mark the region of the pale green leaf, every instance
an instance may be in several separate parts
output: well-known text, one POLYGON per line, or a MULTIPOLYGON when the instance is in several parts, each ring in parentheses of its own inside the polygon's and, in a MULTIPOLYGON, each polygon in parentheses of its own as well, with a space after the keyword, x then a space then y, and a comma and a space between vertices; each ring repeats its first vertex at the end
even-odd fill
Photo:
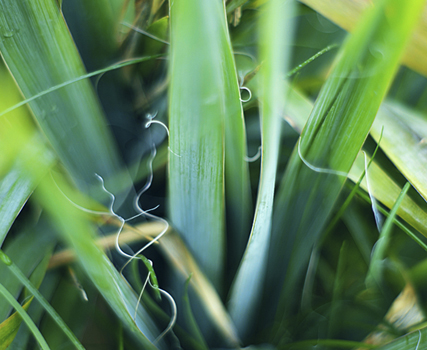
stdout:
POLYGON ((383 138, 380 144, 381 148, 400 171, 411 183, 425 200, 427 200, 427 121, 425 116, 399 104, 388 101, 380 110, 378 114, 371 130, 371 134, 377 142, 382 128, 384 127, 383 138))
MULTIPOLYGON (((368 175, 370 186, 369 191, 365 177, 360 186, 387 207, 391 209, 393 206, 401 191, 401 187, 395 183, 385 171, 378 166, 378 164, 374 161, 368 169, 368 175)), ((405 196, 397 212, 399 216, 425 236, 427 237, 427 213, 413 200, 409 196, 405 196)), ((353 165, 349 174, 349 178, 356 183, 365 169, 365 155, 360 152, 353 165)))
POLYGON ((237 223, 230 233, 236 243, 229 248, 237 254, 243 251, 249 210, 250 202, 247 166, 244 161, 246 153, 246 144, 238 84, 225 19, 225 9, 222 1, 194 0, 192 1, 172 1, 170 6, 171 33, 169 106, 170 130, 169 196, 169 210, 173 225, 185 239, 202 268, 217 287, 221 289, 221 280, 224 267, 225 228, 224 186, 227 194, 227 215, 237 223))
POLYGON ((30 177, 29 177, 19 169, 13 168, 8 173, 3 179, 0 184, 0 246, 1 246, 12 224, 24 205, 32 191, 34 186, 30 177))
POLYGON ((279 147, 280 143, 281 117, 284 106, 285 86, 284 80, 287 70, 287 63, 289 55, 289 44, 292 31, 290 20, 293 11, 292 3, 280 1, 270 1, 263 10, 260 20, 260 55, 263 63, 260 72, 261 77, 259 90, 260 100, 262 138, 261 171, 255 216, 249 241, 235 280, 233 283, 229 305, 230 314, 242 337, 247 335, 253 325, 261 297, 262 286, 263 286, 270 239, 270 234, 279 147))
MULTIPOLYGON (((55 0, 22 2, 1 0, 0 24, 1 32, 0 49, 3 58, 25 98, 31 97, 52 87, 85 74, 85 70, 70 34, 55 0)), ((32 101, 30 107, 42 130, 62 161, 67 167, 82 188, 86 188, 92 183, 96 183, 95 172, 107 179, 111 178, 121 166, 115 148, 104 121, 103 113, 89 81, 85 80, 68 86, 32 101)))
POLYGON ((335 65, 321 91, 288 165, 277 200, 269 265, 269 271, 275 271, 270 276, 268 291, 275 295, 280 294, 281 301, 278 314, 281 320, 299 303, 294 300, 300 288, 295 285, 300 280, 314 244, 317 240, 332 210, 347 175, 367 135, 398 66, 400 55, 423 6, 423 1, 416 1, 410 6, 395 0, 379 2, 367 15, 350 38, 346 42, 338 55, 335 65), (279 280, 283 280, 286 274, 286 280, 282 292, 274 288, 279 280))

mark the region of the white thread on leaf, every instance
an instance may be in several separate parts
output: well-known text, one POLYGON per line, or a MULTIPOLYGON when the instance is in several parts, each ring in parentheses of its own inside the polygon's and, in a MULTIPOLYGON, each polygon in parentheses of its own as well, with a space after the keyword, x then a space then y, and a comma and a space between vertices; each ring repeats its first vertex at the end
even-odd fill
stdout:
MULTIPOLYGON (((170 135, 168 127, 163 122, 155 120, 153 120, 157 114, 157 111, 153 117, 151 114, 146 115, 149 120, 145 125, 145 128, 149 128, 152 124, 158 124, 162 126, 166 131, 168 137, 168 139, 170 135)), ((181 155, 179 155, 172 151, 170 147, 168 145, 168 150, 173 154, 178 157, 181 157, 181 155)))
POLYGON ((168 300, 171 306, 172 312, 172 314, 171 319, 166 329, 155 339, 154 344, 158 343, 167 333, 171 331, 174 326, 176 322, 177 316, 177 310, 176 303, 172 296, 164 290, 159 288, 158 289, 162 295, 163 294, 168 300))
POLYGON ((51 173, 50 175, 57 188, 61 193, 69 202, 71 204, 78 209, 84 212, 91 214, 98 215, 103 215, 114 216, 116 215, 109 213, 111 212, 105 212, 97 211, 85 208, 72 201, 62 190, 59 186, 51 173))
POLYGON ((258 149, 257 153, 253 156, 251 157, 245 156, 244 159, 246 162, 253 162, 257 160, 261 157, 262 147, 263 146, 259 146, 258 149))
MULTIPOLYGON (((169 227, 168 222, 164 219, 149 213, 151 211, 159 207, 159 206, 144 211, 139 204, 142 194, 146 192, 152 183, 153 175, 153 171, 152 164, 156 155, 156 150, 154 146, 151 155, 149 159, 148 164, 150 174, 147 179, 146 183, 137 195, 133 204, 134 208, 138 213, 134 216, 125 220, 117 215, 114 211, 113 208, 115 198, 114 195, 105 188, 103 179, 98 174, 98 178, 102 181, 103 190, 107 192, 111 196, 112 200, 110 207, 110 211, 119 218, 121 219, 122 224, 116 236, 116 250, 122 255, 128 258, 128 260, 120 270, 120 273, 123 277, 123 271, 132 260, 140 258, 136 257, 141 254, 145 250, 160 239, 167 231, 169 227), (121 248, 119 242, 119 238, 123 228, 125 221, 128 221, 143 215, 151 219, 160 221, 165 224, 165 228, 152 240, 135 253, 132 255, 125 253, 121 248)), ((177 314, 177 310, 175 302, 169 293, 157 287, 160 293, 166 296, 171 304, 172 312, 172 316, 168 326, 155 341, 157 342, 169 332, 173 327, 176 321, 177 314)), ((156 288, 151 284, 150 277, 150 271, 146 278, 135 307, 134 319, 136 319, 137 312, 142 296, 148 282, 152 288, 156 288)), ((153 265, 152 261, 148 260, 152 267, 153 265)))
MULTIPOLYGON (((140 303, 143 293, 145 290, 147 283, 149 283, 150 276, 151 272, 149 271, 146 278, 141 290, 138 297, 137 303, 135 308, 134 319, 135 321, 136 317, 138 308, 140 304, 140 303)), ((153 264, 151 260, 149 259, 147 259, 149 262, 152 267, 153 265, 153 264)), ((151 286, 151 283, 150 284, 151 286)))
POLYGON ((421 331, 420 330, 419 328, 418 332, 419 330, 419 337, 418 342, 416 346, 415 350, 418 350, 420 343, 422 335, 421 331))
POLYGON ((369 197, 370 197, 372 209, 373 211, 376 224, 378 231, 381 232, 382 230, 382 222, 383 220, 377 208, 377 204, 376 200, 372 194, 372 193, 369 180, 368 171, 368 161, 367 156, 365 152, 363 152, 365 157, 365 175, 368 193, 369 197))
POLYGON ((157 120, 149 120, 145 125, 146 128, 148 128, 152 125, 150 124, 158 124, 164 127, 164 129, 165 129, 168 136, 169 138, 169 130, 167 126, 162 122, 157 120))
POLYGON ((238 89, 243 90, 244 90, 248 92, 249 93, 249 97, 246 99, 242 99, 240 96, 240 101, 244 103, 249 102, 251 100, 252 96, 251 90, 249 88, 245 87, 243 87, 243 86, 238 89))
MULTIPOLYGON (((157 290, 168 299, 172 312, 171 319, 168 325, 162 333, 155 339, 154 344, 158 343, 173 327, 175 325, 177 316, 177 308, 176 303, 172 296, 169 293, 157 286, 155 286, 151 283, 150 276, 151 272, 149 272, 143 286, 138 298, 137 305, 135 311, 134 319, 136 319, 137 310, 139 306, 143 293, 148 282, 152 288, 157 290)), ((153 262, 149 259, 147 259, 151 266, 153 267, 153 262)))
MULTIPOLYGON (((58 189, 69 202, 78 209, 91 214, 100 215, 108 215, 117 218, 121 223, 116 235, 115 246, 116 250, 123 256, 129 259, 120 270, 120 274, 123 278, 123 271, 130 262, 135 259, 141 259, 136 257, 157 241, 167 232, 169 225, 165 219, 149 213, 159 207, 159 206, 145 210, 142 209, 139 203, 142 194, 146 192, 152 183, 153 175, 153 169, 152 164, 156 154, 156 148, 153 146, 152 152, 148 162, 149 171, 150 173, 144 186, 137 195, 133 204, 135 209, 138 213, 130 218, 126 219, 117 214, 114 210, 114 205, 116 198, 105 186, 104 179, 99 174, 95 174, 96 178, 101 182, 102 190, 110 196, 111 200, 108 212, 103 212, 91 210, 83 207, 75 203, 64 193, 51 175, 54 182, 58 189), (144 216, 151 219, 163 222, 165 225, 164 229, 152 240, 134 254, 132 255, 128 254, 121 249, 119 242, 120 236, 126 222, 141 216, 144 216)), ((137 312, 142 296, 148 282, 151 287, 156 289, 167 298, 171 305, 172 313, 171 319, 166 329, 156 338, 155 343, 159 342, 175 325, 177 316, 177 309, 176 304, 172 296, 161 288, 152 285, 150 279, 151 272, 149 271, 137 301, 133 318, 136 321, 137 312)), ((121 295, 122 302, 126 305, 120 288, 112 276, 113 281, 121 295)), ((87 296, 83 288, 78 288, 81 290, 83 298, 87 301, 87 296)), ((156 115, 153 116, 149 115, 150 123, 157 122, 152 120, 156 115)), ((153 266, 152 261, 148 259, 149 263, 153 266)), ((162 124, 166 127, 162 122, 157 123, 162 124)))
POLYGON ((316 172, 321 173, 331 174, 339 176, 347 177, 348 175, 348 173, 331 169, 329 169, 317 167, 311 164, 306 160, 304 158, 301 153, 300 144, 300 142, 301 138, 299 138, 297 146, 298 152, 298 154, 300 158, 307 167, 316 172))

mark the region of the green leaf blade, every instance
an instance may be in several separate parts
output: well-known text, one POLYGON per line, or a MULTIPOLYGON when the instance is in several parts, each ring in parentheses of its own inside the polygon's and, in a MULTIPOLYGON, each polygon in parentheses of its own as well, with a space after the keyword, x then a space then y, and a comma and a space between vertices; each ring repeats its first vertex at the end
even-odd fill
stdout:
POLYGON ((299 142, 295 148, 282 183, 277 200, 277 209, 274 220, 273 241, 269 266, 276 274, 269 282, 268 289, 278 293, 274 288, 277 283, 277 274, 281 276, 279 280, 286 278, 284 289, 280 293, 281 304, 277 314, 281 320, 297 305, 294 299, 298 289, 295 284, 300 283, 304 269, 307 265, 311 250, 322 230, 345 181, 345 176, 349 171, 369 131, 379 107, 398 66, 401 53, 423 5, 421 0, 409 6, 399 1, 383 1, 370 12, 341 50, 336 63, 321 91, 308 121, 304 128, 299 142))
POLYGON ((380 146, 385 153, 401 172, 413 185, 424 199, 427 200, 427 155, 426 151, 427 129, 427 123, 423 115, 403 106, 388 100, 380 110, 372 128, 371 133, 375 140, 378 140, 380 131, 384 125, 384 136, 380 146))
POLYGON ((261 173, 255 215, 252 229, 248 244, 232 287, 229 305, 230 314, 242 337, 247 336, 253 326, 261 297, 262 287, 264 283, 266 265, 270 239, 270 233, 280 140, 282 118, 281 118, 284 106, 285 87, 284 78, 288 69, 287 65, 289 58, 289 45, 292 29, 289 25, 293 10, 291 2, 275 1, 270 1, 263 10, 259 20, 260 32, 260 54, 263 64, 260 70, 261 78, 260 91, 262 143, 261 173))
MULTIPOLYGON (((0 324, 0 350, 4 350, 12 343, 18 332, 18 330, 22 322, 22 318, 16 312, 9 317, 0 324)), ((25 311, 27 311, 32 299, 25 303, 22 307, 25 311)))
POLYGON ((170 131, 170 148, 169 179, 170 213, 173 225, 185 238, 202 268, 218 288, 221 284, 224 265, 225 229, 225 202, 227 207, 227 215, 235 221, 230 235, 235 235, 234 243, 237 255, 243 251, 250 206, 249 177, 244 158, 246 154, 246 143, 240 98, 235 68, 225 20, 225 10, 222 1, 172 1, 170 6, 171 28, 170 72, 171 82, 169 93, 170 131), (225 199, 224 187, 227 194, 227 204, 225 199))
MULTIPOLYGON (((65 181, 58 179, 56 184, 51 177, 46 177, 40 184, 35 195, 37 199, 47 211, 59 229, 59 234, 75 251, 81 265, 92 281, 117 315, 140 343, 147 349, 157 349, 153 343, 156 337, 160 333, 145 309, 139 307, 134 320, 133 316, 137 305, 137 296, 128 283, 118 272, 102 250, 95 243, 92 230, 83 212, 73 206, 58 188, 67 188, 65 181)), ((32 167, 33 172, 37 171, 32 167)))
MULTIPOLYGON (((28 98, 57 85, 85 74, 85 70, 60 11, 55 1, 19 2, 4 0, 1 3, 0 25, 4 35, 0 43, 0 50, 5 61, 24 97, 28 98)), ((114 144, 105 126, 103 113, 89 81, 85 80, 68 86, 32 101, 30 107, 42 130, 62 161, 70 171, 81 188, 87 188, 96 181, 94 177, 96 172, 108 180, 121 166, 114 144)))

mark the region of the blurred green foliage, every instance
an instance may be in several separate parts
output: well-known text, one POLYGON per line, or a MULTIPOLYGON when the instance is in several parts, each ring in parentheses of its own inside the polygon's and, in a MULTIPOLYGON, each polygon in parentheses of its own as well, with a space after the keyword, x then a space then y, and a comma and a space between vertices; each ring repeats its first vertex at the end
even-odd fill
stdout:
POLYGON ((425 341, 427 221, 426 108, 427 81, 416 61, 424 62, 425 18, 418 24, 424 1, 378 0, 357 25, 343 26, 346 16, 359 16, 360 2, 343 1, 339 17, 331 1, 229 0, 120 0, 26 1, 0 0, 0 82, 0 247, 10 260, 0 261, 0 338, 12 343, 7 349, 59 348, 116 349, 330 349, 337 348, 422 349, 425 341), (405 63, 419 72, 398 65, 408 43, 405 63), (247 160, 259 150, 262 159, 247 160), (22 325, 13 308, 17 309, 25 321, 22 325), (351 36, 337 25, 353 30, 351 36), (419 36, 409 41, 413 29, 419 36), (21 100, 32 99, 19 107, 21 100))

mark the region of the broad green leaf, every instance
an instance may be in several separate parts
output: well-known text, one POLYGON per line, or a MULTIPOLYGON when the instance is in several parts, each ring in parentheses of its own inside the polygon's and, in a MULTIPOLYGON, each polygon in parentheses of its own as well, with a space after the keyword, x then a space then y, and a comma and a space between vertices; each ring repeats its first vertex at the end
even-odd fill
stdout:
MULTIPOLYGON (((387 207, 391 209, 399 194, 401 189, 390 177, 386 172, 377 165, 375 160, 369 168, 368 172, 371 194, 378 200, 387 207)), ((313 107, 313 103, 295 89, 288 89, 287 102, 285 106, 285 119, 297 132, 301 132, 313 107)), ((398 215, 427 238, 427 213, 422 209, 410 198, 406 195, 398 211, 398 215)), ((377 115, 384 116, 375 121, 370 133, 379 132, 378 137, 381 133, 381 129, 384 125, 384 131, 383 138, 380 144, 384 141, 385 129, 392 129, 388 125, 388 114, 386 111, 390 109, 391 101, 384 103, 377 115)), ((360 151, 349 173, 349 179, 356 183, 359 179, 365 169, 365 157, 360 151)), ((408 150, 408 155, 414 154, 415 158, 422 157, 422 153, 418 153, 418 146, 414 149, 408 150)), ((365 177, 360 186, 367 192, 368 190, 365 177)), ((407 130, 409 126, 402 125, 402 130, 407 130)), ((401 117, 400 119, 402 123, 406 123, 401 117)), ((424 166, 421 162, 417 166, 424 166)), ((421 120, 419 125, 424 125, 421 120)), ((390 123, 393 124, 393 116, 390 123)), ((424 129, 420 126, 420 130, 424 129)), ((408 118, 408 121, 412 118, 408 118)))
MULTIPOLYGON (((9 317, 0 324, 0 350, 5 350, 12 342, 16 335, 23 319, 16 312, 9 317)), ((32 299, 26 302, 23 306, 23 310, 27 311, 32 299)))
MULTIPOLYGON (((60 235, 75 251, 80 263, 95 285, 118 316, 133 335, 146 349, 155 349, 153 342, 159 333, 156 326, 144 309, 140 307, 135 314, 137 304, 137 296, 126 281, 119 273, 101 250, 96 244, 93 237, 94 230, 89 223, 85 213, 73 205, 60 189, 64 189, 64 193, 71 192, 69 186, 63 178, 58 176, 55 182, 52 176, 45 176, 40 182, 36 192, 35 197, 47 212, 59 230, 60 235)), ((21 153, 25 170, 35 179, 40 178, 50 161, 46 156, 46 147, 40 142, 36 142, 29 148, 24 148, 25 152, 21 153)), ((32 244, 35 238, 26 240, 27 244, 32 244)), ((159 342, 158 346, 163 347, 163 342, 159 342)), ((20 130, 14 130, 15 134, 19 134, 20 130)))
MULTIPOLYGON (((348 31, 353 31, 360 19, 363 12, 373 4, 377 4, 377 2, 372 2, 364 0, 359 0, 355 1, 349 0, 301 0, 301 2, 309 6, 330 20, 348 31)), ((424 8, 422 19, 418 24, 406 49, 402 62, 412 69, 417 71, 423 75, 427 75, 427 68, 424 62, 427 56, 427 22, 426 9, 424 8)))
POLYGON ((221 289, 224 260, 225 237, 224 232, 225 218, 224 177, 227 197, 227 216, 236 223, 230 231, 230 255, 239 255, 243 251, 248 232, 245 232, 250 205, 249 186, 247 166, 244 160, 246 153, 246 143, 238 85, 225 18, 224 2, 217 0, 171 1, 170 6, 171 33, 169 107, 170 146, 169 181, 169 210, 173 225, 184 238, 202 268, 217 288, 221 289))
MULTIPOLYGON (((28 98, 52 87, 85 74, 85 70, 57 4, 54 0, 19 1, 1 0, 0 24, 2 37, 0 48, 2 56, 24 97, 28 98)), ((88 188, 90 184, 96 183, 95 173, 101 174, 107 181, 121 166, 115 148, 104 121, 103 113, 89 81, 85 80, 68 86, 32 101, 29 105, 43 132, 59 156, 81 188, 88 188)))
POLYGON ((295 299, 300 289, 297 285, 307 264, 313 245, 317 240, 332 210, 347 175, 363 144, 397 68, 401 53, 423 5, 423 1, 416 1, 409 6, 399 1, 380 1, 367 15, 341 49, 333 68, 317 99, 309 119, 295 148, 284 177, 276 202, 273 233, 269 266, 269 271, 273 271, 266 289, 274 295, 280 293, 280 306, 277 314, 279 319, 283 319, 298 303, 295 299), (273 288, 287 276, 282 292, 273 288))
POLYGON ((261 171, 256 208, 254 220, 249 241, 232 288, 229 306, 230 314, 238 329, 239 333, 242 337, 246 336, 251 329, 258 309, 264 280, 270 239, 270 234, 274 195, 281 130, 281 118, 284 104, 285 88, 284 79, 286 74, 292 28, 289 24, 292 16, 292 3, 280 1, 270 1, 262 11, 259 23, 260 29, 259 48, 262 65, 260 72, 261 77, 259 90, 262 138, 261 171))

